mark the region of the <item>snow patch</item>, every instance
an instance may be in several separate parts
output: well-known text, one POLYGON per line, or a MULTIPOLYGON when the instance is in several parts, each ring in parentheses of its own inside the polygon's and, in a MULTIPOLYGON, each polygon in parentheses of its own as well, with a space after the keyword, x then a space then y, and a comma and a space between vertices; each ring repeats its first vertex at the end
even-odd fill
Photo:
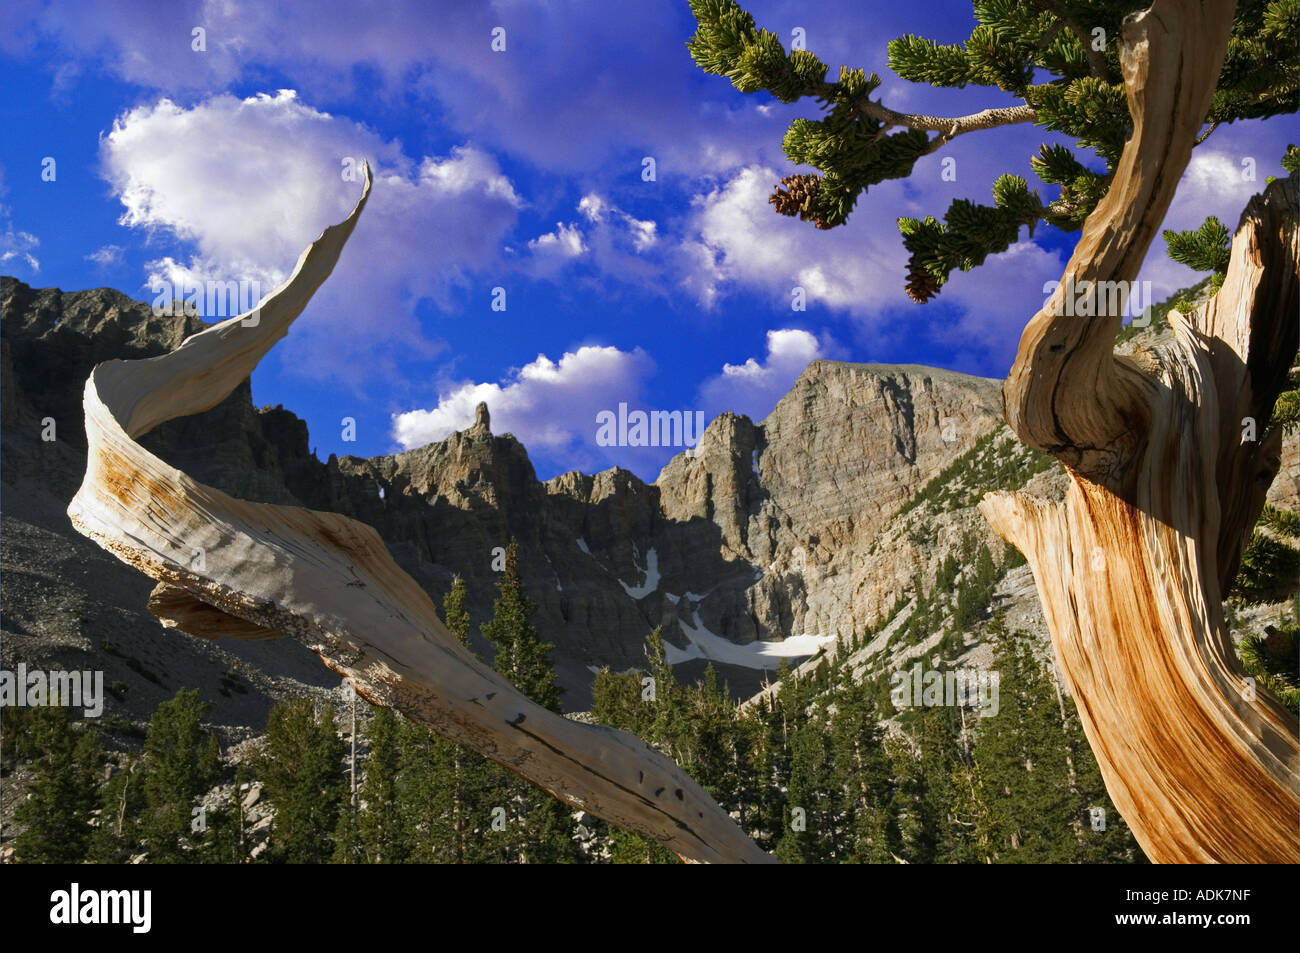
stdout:
POLYGON ((586 555, 591 556, 591 553, 587 544, 582 537, 578 537, 576 541, 579 549, 586 555))
POLYGON ((658 589, 660 578, 657 553, 652 546, 646 556, 645 582, 639 586, 631 586, 619 580, 620 584, 631 598, 638 600, 642 599, 658 589))
POLYGON ((780 659, 811 656, 823 647, 834 642, 836 637, 807 634, 791 636, 780 642, 755 641, 745 645, 739 645, 712 633, 703 624, 696 610, 693 626, 679 620, 679 624, 689 643, 686 649, 680 649, 665 640, 663 644, 667 662, 674 665, 693 659, 699 658, 756 669, 776 669, 780 659))

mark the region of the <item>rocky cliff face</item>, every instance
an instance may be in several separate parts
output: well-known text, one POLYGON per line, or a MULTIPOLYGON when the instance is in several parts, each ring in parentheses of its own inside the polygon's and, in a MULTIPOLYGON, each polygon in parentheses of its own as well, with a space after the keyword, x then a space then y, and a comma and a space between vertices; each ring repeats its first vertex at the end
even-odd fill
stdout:
MULTIPOLYGON (((485 414, 475 426, 429 446, 391 456, 319 460, 310 452, 306 425, 284 408, 254 408, 247 383, 207 414, 166 423, 143 441, 152 451, 198 479, 245 498, 337 511, 377 527, 398 562, 439 601, 455 574, 466 578, 475 624, 489 617, 495 592, 494 551, 515 537, 521 546, 521 574, 542 636, 553 644, 568 708, 587 705, 592 667, 640 664, 645 634, 660 625, 686 676, 712 659, 738 692, 755 687, 780 654, 810 654, 818 640, 862 630, 895 603, 914 567, 875 559, 871 544, 893 515, 931 479, 1000 424, 999 382, 925 367, 812 363, 765 421, 725 413, 711 422, 696 448, 671 460, 652 485, 621 469, 538 481, 524 447, 510 435, 495 435, 485 414)), ((197 318, 154 316, 147 306, 105 289, 67 294, 3 280, 5 518, 22 521, 25 513, 8 501, 37 500, 51 532, 75 536, 62 513, 85 467, 80 398, 86 376, 97 361, 163 353, 203 326, 197 318), (41 440, 42 420, 55 420, 57 440, 41 440)), ((179 639, 141 616, 141 639, 179 639)))
MULTIPOLYGON (((738 695, 755 692, 783 654, 795 662, 837 639, 904 623, 919 589, 928 589, 945 559, 973 544, 1003 551, 974 507, 984 490, 1022 486, 1048 496, 1064 489, 1061 468, 1020 446, 1001 422, 999 382, 928 367, 813 362, 764 422, 725 412, 709 425, 695 448, 672 459, 652 485, 621 469, 538 480, 522 443, 491 432, 490 416, 438 443, 391 456, 318 459, 311 451, 306 424, 285 408, 254 408, 247 382, 207 413, 166 423, 142 440, 152 451, 194 477, 243 498, 340 512, 376 527, 397 561, 439 602, 456 574, 466 579, 474 627, 492 614, 498 547, 519 540, 522 578, 542 637, 556 645, 554 657, 571 711, 588 706, 593 668, 639 666, 646 634, 659 625, 683 679, 692 680, 711 661, 738 695)), ((338 681, 296 642, 210 643, 163 630, 144 609, 150 583, 74 532, 64 512, 85 471, 81 394, 89 370, 98 361, 162 354, 204 326, 196 317, 154 316, 147 306, 108 289, 67 293, 0 279, 0 476, 3 480, 3 662, 104 669, 123 697, 109 703, 138 718, 181 686, 202 688, 220 725, 260 725, 272 699, 326 689, 338 681)), ((1023 568, 1009 576, 1002 606, 1026 630, 1044 634, 1032 584, 1023 568)), ((1284 441, 1282 470, 1269 501, 1296 506, 1296 434, 1284 441)), ((875 639, 862 664, 895 665, 899 653, 925 651, 938 634, 921 642, 875 639)))

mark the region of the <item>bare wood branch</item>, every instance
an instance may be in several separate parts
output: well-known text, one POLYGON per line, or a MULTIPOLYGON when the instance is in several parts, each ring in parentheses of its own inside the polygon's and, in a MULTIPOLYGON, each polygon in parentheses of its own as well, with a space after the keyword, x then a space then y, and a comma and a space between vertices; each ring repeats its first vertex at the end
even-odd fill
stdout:
POLYGON ((1039 51, 1046 49, 1066 26, 1066 25, 1059 17, 1046 32, 1037 42, 1035 48, 1039 51))
POLYGON ((1037 112, 1027 104, 1007 107, 991 108, 972 114, 956 117, 941 117, 897 112, 877 101, 865 100, 855 108, 881 122, 910 129, 943 133, 949 139, 969 132, 1036 121, 1037 112))
POLYGON ((1067 16, 1057 0, 1036 0, 1036 4, 1041 8, 1051 13, 1073 33, 1082 46, 1088 61, 1090 74, 1096 78, 1107 80, 1109 76, 1109 70, 1103 53, 1093 48, 1090 36, 1080 26, 1067 16))
POLYGON ((134 439, 165 420, 203 411, 223 399, 285 333, 332 270, 366 203, 372 179, 367 165, 363 196, 347 220, 326 230, 301 256, 291 278, 249 314, 231 319, 188 338, 172 353, 147 360, 103 362, 91 372, 84 398, 88 451, 86 478, 68 510, 76 529, 159 582, 149 606, 165 623, 196 635, 264 638, 286 635, 303 643, 375 704, 386 705, 499 763, 576 807, 656 840, 686 860, 769 863, 772 859, 682 770, 630 733, 574 722, 535 704, 470 653, 444 627, 429 596, 395 564, 374 528, 336 514, 240 501, 193 480, 146 451, 134 439))

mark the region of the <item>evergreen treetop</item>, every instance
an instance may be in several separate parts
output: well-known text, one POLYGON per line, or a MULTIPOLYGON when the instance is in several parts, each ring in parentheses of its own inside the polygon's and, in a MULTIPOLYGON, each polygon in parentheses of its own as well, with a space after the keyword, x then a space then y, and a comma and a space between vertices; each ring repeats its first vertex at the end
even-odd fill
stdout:
POLYGON ((507 547, 504 572, 498 584, 499 596, 494 605, 493 619, 481 626, 482 635, 495 647, 494 669, 506 677, 529 698, 552 711, 559 712, 561 690, 549 656, 553 646, 540 640, 536 627, 529 621, 537 607, 523 595, 518 569, 518 543, 513 538, 507 547))

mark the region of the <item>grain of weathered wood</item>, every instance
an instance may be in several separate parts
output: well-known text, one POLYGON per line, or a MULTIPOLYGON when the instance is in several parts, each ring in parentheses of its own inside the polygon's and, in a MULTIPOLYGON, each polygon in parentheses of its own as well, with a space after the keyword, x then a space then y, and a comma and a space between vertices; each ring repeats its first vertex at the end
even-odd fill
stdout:
POLYGON ((191 479, 145 450, 134 439, 168 419, 206 411, 232 391, 285 333, 332 270, 366 203, 372 180, 367 167, 363 195, 347 221, 329 228, 302 254, 290 279, 260 304, 259 311, 233 318, 186 339, 173 353, 146 360, 104 362, 92 371, 83 396, 89 456, 85 479, 68 512, 75 528, 159 582, 149 607, 165 624, 204 637, 295 638, 320 655, 327 666, 351 680, 363 695, 480 752, 567 802, 620 826, 653 838, 685 860, 715 862, 772 861, 685 772, 630 733, 574 722, 535 704, 471 654, 442 624, 428 595, 395 564, 375 529, 340 515, 239 500, 191 479))
MULTIPOLYGON (((1247 681, 1223 622, 1222 598, 1278 466, 1279 428, 1263 429, 1297 346, 1297 311, 1300 306, 1300 232, 1297 228, 1297 177, 1276 181, 1250 203, 1234 238, 1229 271, 1220 293, 1195 315, 1170 314, 1174 341, 1129 360, 1112 353, 1120 313, 1087 319, 1063 314, 1061 292, 1028 323, 1004 390, 1005 415, 1022 440, 1066 463, 1073 481, 1066 499, 1054 505, 1008 493, 990 494, 980 507, 997 532, 1023 552, 1031 565, 1057 656, 1112 799, 1150 859, 1159 862, 1282 862, 1300 861, 1300 754, 1295 716, 1247 681), (1241 440, 1243 417, 1254 417, 1262 431, 1257 442, 1241 440)), ((1168 208, 1210 103, 1234 13, 1231 0, 1159 1, 1126 24, 1121 58, 1134 126, 1109 193, 1087 222, 1062 281, 1133 281, 1168 208)))

